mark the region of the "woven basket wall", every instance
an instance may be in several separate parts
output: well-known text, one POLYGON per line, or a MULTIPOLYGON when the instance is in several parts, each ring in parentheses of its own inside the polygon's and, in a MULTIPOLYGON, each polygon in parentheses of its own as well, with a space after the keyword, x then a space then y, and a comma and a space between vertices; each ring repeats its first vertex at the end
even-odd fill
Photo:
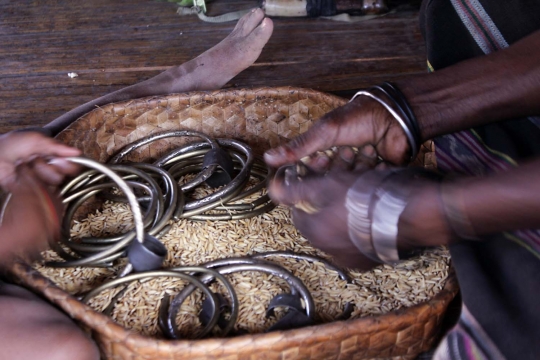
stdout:
MULTIPOLYGON (((26 264, 18 263, 12 269, 13 275, 24 285, 41 294, 75 319, 93 335, 106 359, 168 359, 172 360, 219 359, 414 359, 418 354, 431 348, 438 335, 438 331, 447 306, 457 292, 457 283, 452 271, 441 292, 428 302, 409 308, 378 316, 338 322, 292 330, 215 339, 171 341, 154 339, 131 332, 117 324, 108 317, 91 309, 57 287, 26 264)), ((190 129, 200 131, 214 137, 231 137, 244 140, 258 153, 284 142, 307 130, 316 119, 332 109, 345 104, 347 100, 311 90, 292 88, 263 88, 251 90, 224 90, 211 93, 190 93, 134 100, 105 106, 88 113, 58 135, 59 140, 81 149, 86 156, 104 162, 123 146, 151 133, 174 129, 190 129)), ((168 150, 183 143, 186 139, 171 139, 152 144, 151 148, 143 148, 130 159, 140 161, 158 157, 168 150)), ((425 144, 416 163, 429 167, 435 167, 432 144, 425 144)))

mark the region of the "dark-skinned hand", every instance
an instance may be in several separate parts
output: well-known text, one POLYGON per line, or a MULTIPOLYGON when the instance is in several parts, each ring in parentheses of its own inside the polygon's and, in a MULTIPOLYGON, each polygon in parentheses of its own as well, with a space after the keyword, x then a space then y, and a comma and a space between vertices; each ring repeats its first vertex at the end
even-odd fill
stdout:
POLYGON ((405 134, 398 123, 384 107, 374 100, 360 95, 353 101, 326 114, 307 131, 286 144, 268 151, 264 155, 265 160, 269 166, 277 168, 287 164, 293 164, 305 157, 320 151, 324 151, 335 146, 348 146, 360 148, 370 144, 379 156, 391 164, 404 164, 409 158, 409 145, 405 134))
MULTIPOLYGON (((351 148, 341 148, 332 159, 320 155, 312 157, 309 168, 300 175, 296 165, 281 167, 269 185, 269 194, 273 201, 282 204, 291 208, 294 224, 312 245, 332 255, 338 265, 346 267, 365 269, 378 265, 362 254, 349 239, 345 201, 347 192, 360 176, 373 165, 373 156, 359 154, 356 158, 351 152, 351 148)), ((366 149, 365 154, 373 154, 373 149, 366 149)))
POLYGON ((44 184, 56 186, 62 182, 65 176, 76 174, 80 166, 62 159, 64 157, 79 156, 81 151, 63 144, 53 139, 36 132, 12 132, 6 134, 0 135, 0 186, 5 190, 9 191, 16 179, 16 167, 22 163, 32 163, 32 167, 36 177, 40 179, 44 184), (49 158, 55 158, 51 160, 46 160, 49 158))
MULTIPOLYGON (((294 224, 312 245, 334 256, 335 262, 341 266, 368 270, 377 264, 362 254, 350 239, 348 225, 348 211, 345 204, 347 193, 351 187, 355 186, 356 181, 367 172, 382 171, 388 168, 387 164, 381 163, 374 167, 370 156, 363 155, 374 151, 368 147, 361 150, 354 160, 352 159, 348 148, 341 148, 337 154, 330 159, 320 155, 311 157, 308 162, 311 167, 298 173, 299 166, 285 166, 279 169, 269 185, 269 195, 275 202, 291 207, 294 224)), ((414 187, 408 203, 400 218, 398 226, 398 245, 401 251, 407 252, 418 248, 448 244, 452 235, 445 218, 438 194, 438 184, 436 180, 422 177, 408 180, 403 186, 414 187)), ((368 192, 376 189, 362 189, 368 192)))

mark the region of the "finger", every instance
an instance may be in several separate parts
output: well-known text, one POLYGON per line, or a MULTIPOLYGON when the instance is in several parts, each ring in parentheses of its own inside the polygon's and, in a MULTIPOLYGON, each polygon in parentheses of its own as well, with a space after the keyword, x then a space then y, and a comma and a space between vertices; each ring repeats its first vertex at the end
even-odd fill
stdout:
POLYGON ((332 162, 331 171, 349 171, 353 167, 356 155, 352 148, 348 146, 343 146, 338 148, 337 153, 332 162))
POLYGON ((47 184, 52 185, 58 185, 62 182, 64 178, 64 174, 58 171, 56 167, 48 164, 45 160, 41 158, 36 158, 31 164, 33 170, 36 176, 42 181, 47 184))
POLYGON ((37 142, 33 153, 38 154, 42 156, 50 156, 65 157, 78 156, 81 154, 81 150, 68 146, 48 137, 41 136, 37 142))
POLYGON ((354 167, 356 169, 372 168, 376 166, 378 159, 378 155, 375 148, 371 145, 365 145, 364 147, 360 148, 358 153, 354 167))
POLYGON ((63 158, 53 158, 48 161, 48 164, 56 168, 57 172, 61 173, 62 174, 72 176, 77 175, 80 171, 81 167, 79 165, 67 160, 63 158))
POLYGON ((317 204, 319 191, 317 190, 321 188, 320 177, 311 177, 308 179, 303 179, 296 176, 296 171, 291 167, 283 167, 279 169, 274 178, 270 183, 268 189, 269 195, 273 201, 290 207, 300 204, 317 204))
POLYGON ((24 133, 10 134, 10 138, 4 138, 11 143, 10 150, 9 160, 13 161, 30 158, 35 155, 48 156, 56 156, 60 157, 77 156, 81 154, 80 150, 60 143, 39 133, 30 132, 24 133))
POLYGON ((317 174, 323 174, 327 172, 330 167, 331 161, 331 157, 328 156, 326 152, 317 152, 312 155, 308 157, 303 158, 302 161, 311 172, 317 174))
POLYGON ((298 136, 288 143, 279 147, 269 150, 264 154, 264 158, 268 165, 275 167, 279 167, 286 164, 291 164, 297 162, 302 158, 318 151, 322 151, 328 149, 332 144, 331 139, 335 138, 337 131, 335 127, 329 125, 322 119, 306 132, 298 136))
POLYGON ((16 169, 14 164, 10 162, 0 161, 0 185, 5 191, 10 192, 12 186, 16 185, 17 181, 16 180, 16 169))

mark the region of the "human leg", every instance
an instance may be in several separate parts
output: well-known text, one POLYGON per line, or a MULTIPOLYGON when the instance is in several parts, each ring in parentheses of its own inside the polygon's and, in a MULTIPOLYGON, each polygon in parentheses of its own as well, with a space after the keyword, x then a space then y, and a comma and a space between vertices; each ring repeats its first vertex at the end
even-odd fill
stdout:
POLYGON ((239 73, 254 63, 272 34, 273 24, 269 18, 265 18, 264 12, 260 9, 255 9, 241 18, 232 32, 218 44, 197 57, 179 66, 175 66, 152 78, 137 84, 124 88, 91 101, 76 108, 64 114, 45 126, 45 127, 53 136, 79 117, 99 106, 111 103, 142 97, 190 91, 215 90, 220 88, 239 73))
POLYGON ((99 352, 95 343, 66 315, 26 289, 13 285, 0 282, 0 360, 10 360, 14 359, 27 360, 99 360, 99 352))

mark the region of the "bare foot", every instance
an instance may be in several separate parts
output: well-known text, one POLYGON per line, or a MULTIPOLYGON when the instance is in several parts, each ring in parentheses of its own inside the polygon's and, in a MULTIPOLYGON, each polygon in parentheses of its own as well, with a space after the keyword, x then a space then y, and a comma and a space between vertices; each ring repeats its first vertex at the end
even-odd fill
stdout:
POLYGON ((239 73, 253 64, 257 59, 272 33, 273 29, 272 19, 266 18, 263 10, 256 8, 241 18, 232 32, 218 44, 196 58, 178 67, 173 68, 158 76, 173 76, 173 84, 170 92, 179 92, 195 90, 212 90, 219 89, 239 73), (188 76, 190 81, 186 81, 183 76, 188 76))
POLYGON ((239 73, 254 63, 272 34, 273 24, 269 18, 265 18, 264 12, 260 9, 255 9, 240 19, 232 32, 222 41, 196 58, 181 65, 172 68, 152 78, 137 84, 119 90, 91 101, 66 113, 44 126, 45 130, 52 135, 55 135, 81 116, 99 106, 107 104, 136 98, 181 92, 219 89, 239 73))

